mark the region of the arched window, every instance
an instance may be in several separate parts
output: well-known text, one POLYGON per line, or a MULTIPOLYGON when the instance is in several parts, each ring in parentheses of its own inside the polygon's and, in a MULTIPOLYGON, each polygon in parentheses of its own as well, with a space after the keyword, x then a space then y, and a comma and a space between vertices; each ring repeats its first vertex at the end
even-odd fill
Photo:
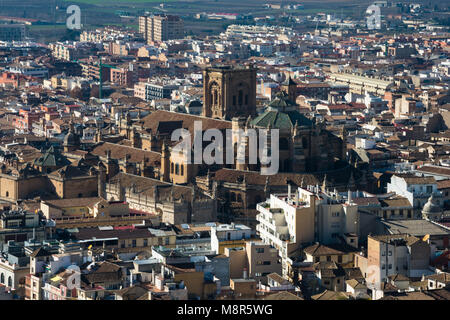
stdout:
POLYGON ((12 287, 12 279, 10 275, 8 278, 8 287, 12 287))
POLYGON ((242 199, 241 194, 238 194, 237 196, 237 200, 238 202, 242 202, 242 199))
POLYGON ((179 175, 179 166, 178 162, 175 166, 175 174, 178 175, 179 175))
POLYGON ((1 273, 0 279, 0 283, 3 284, 5 283, 5 277, 3 273, 1 273))
POLYGON ((243 91, 241 90, 239 90, 238 99, 238 105, 242 105, 243 103, 243 91))
POLYGON ((218 91, 216 90, 214 90, 214 103, 212 104, 217 105, 218 105, 218 91))
POLYGON ((171 163, 171 172, 173 175, 174 171, 174 163, 171 163))
POLYGON ((235 193, 231 193, 231 202, 236 202, 236 194, 235 193))
POLYGON ((184 176, 184 166, 185 165, 181 164, 181 176, 184 176))

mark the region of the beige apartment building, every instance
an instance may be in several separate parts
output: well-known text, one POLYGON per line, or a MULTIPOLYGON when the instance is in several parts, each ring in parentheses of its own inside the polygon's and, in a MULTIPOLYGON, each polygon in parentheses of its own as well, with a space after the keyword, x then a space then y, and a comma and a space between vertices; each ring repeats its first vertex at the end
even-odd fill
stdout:
POLYGON ((278 251, 271 246, 260 241, 246 241, 245 245, 241 247, 229 247, 225 248, 224 253, 226 256, 230 258, 230 279, 249 278, 257 281, 266 282, 268 274, 274 273, 281 274, 282 269, 280 260, 278 256, 278 251))
POLYGON ((162 15, 144 16, 139 16, 139 32, 143 34, 148 43, 156 41, 166 41, 172 39, 179 39, 184 38, 184 22, 180 17, 172 15, 168 15, 160 14, 162 15))
POLYGON ((368 286, 377 288, 383 283, 387 281, 388 277, 399 274, 409 277, 419 277, 432 273, 429 269, 429 263, 431 251, 429 243, 419 238, 406 234, 391 234, 393 235, 368 236, 367 261, 364 258, 357 256, 355 260, 356 266, 361 268, 362 272, 366 275, 366 279, 368 286))

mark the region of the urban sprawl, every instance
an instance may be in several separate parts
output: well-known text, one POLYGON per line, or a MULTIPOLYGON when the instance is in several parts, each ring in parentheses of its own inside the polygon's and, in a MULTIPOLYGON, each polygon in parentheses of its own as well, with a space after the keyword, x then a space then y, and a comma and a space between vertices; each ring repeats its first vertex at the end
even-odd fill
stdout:
MULTIPOLYGON (((363 11, 359 20, 336 14, 291 15, 289 19, 299 25, 313 22, 313 29, 299 31, 281 21, 245 16, 245 24, 234 14, 199 14, 198 19, 237 20, 221 32, 207 36, 188 35, 182 15, 151 13, 136 18, 136 28, 115 25, 92 29, 83 24, 75 41, 38 42, 28 35, 27 19, 2 18, 0 38, 0 300, 357 300, 450 300, 450 27, 421 16, 434 11, 446 11, 444 0, 440 7, 376 0, 381 24, 371 25, 363 11), (221 158, 213 163, 195 162, 195 134, 200 135, 200 151, 221 158), (279 171, 266 175, 259 151, 265 147, 279 171), (188 135, 190 149, 180 153, 174 132, 181 129, 188 135)), ((301 10, 301 4, 291 5, 289 9, 301 10)))

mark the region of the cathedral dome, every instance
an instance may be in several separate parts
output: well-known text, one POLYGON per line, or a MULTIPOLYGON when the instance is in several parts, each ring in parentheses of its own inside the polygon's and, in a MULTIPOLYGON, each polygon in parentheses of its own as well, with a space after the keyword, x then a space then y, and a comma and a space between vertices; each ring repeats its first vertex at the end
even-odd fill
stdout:
POLYGON ((425 213, 438 213, 442 212, 442 210, 433 194, 431 195, 428 200, 426 204, 424 206, 422 212, 425 213))

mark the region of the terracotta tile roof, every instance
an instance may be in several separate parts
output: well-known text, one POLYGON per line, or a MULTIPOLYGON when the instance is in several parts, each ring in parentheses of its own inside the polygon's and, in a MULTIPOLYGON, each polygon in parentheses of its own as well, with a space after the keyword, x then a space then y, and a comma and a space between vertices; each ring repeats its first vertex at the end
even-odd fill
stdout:
POLYGON ((303 250, 305 253, 314 256, 334 255, 342 255, 345 253, 344 252, 337 250, 319 243, 308 247, 303 250))
POLYGON ((103 142, 102 144, 94 148, 91 153, 94 155, 101 157, 106 157, 106 151, 111 151, 111 159, 118 159, 123 160, 128 153, 129 157, 130 155, 129 162, 137 163, 142 162, 145 158, 149 160, 149 165, 154 166, 159 166, 161 159, 161 154, 156 152, 151 151, 147 151, 140 149, 122 145, 115 144, 107 142, 103 142))
POLYGON ((413 174, 405 173, 406 174, 396 173, 395 176, 403 178, 408 184, 435 184, 436 182, 435 178, 433 177, 420 177, 413 174))
POLYGON ((448 180, 441 180, 437 181, 437 187, 439 190, 444 189, 450 188, 450 179, 446 179, 448 180))
POLYGON ((396 198, 384 199, 380 199, 379 202, 380 202, 382 207, 412 207, 408 199, 404 197, 394 197, 396 198))
POLYGON ((434 166, 429 166, 425 165, 417 169, 418 172, 422 172, 440 175, 449 176, 450 176, 450 168, 434 166))
POLYGON ((152 132, 156 134, 160 125, 160 122, 169 122, 182 121, 182 127, 188 130, 193 136, 194 130, 194 121, 202 121, 202 130, 213 129, 231 129, 232 123, 231 121, 219 120, 214 119, 205 117, 179 113, 162 110, 158 110, 153 112, 142 119, 142 124, 145 129, 151 129, 152 132))
POLYGON ((99 202, 103 200, 102 198, 98 197, 90 197, 86 198, 79 198, 65 199, 47 200, 43 201, 43 203, 58 208, 62 208, 75 207, 73 206, 80 207, 90 207, 99 202))
POLYGON ((279 173, 275 175, 265 176, 261 175, 259 171, 243 171, 231 169, 224 168, 216 171, 212 179, 218 181, 233 182, 235 183, 242 180, 244 176, 248 184, 259 185, 265 185, 267 178, 269 186, 278 186, 287 185, 287 181, 290 180, 297 185, 301 185, 303 179, 305 184, 314 185, 318 183, 320 184, 321 180, 317 179, 314 175, 310 174, 283 173, 279 173))
MULTIPOLYGON (((111 179, 110 183, 114 184, 119 183, 123 187, 128 188, 135 187, 136 192, 142 194, 140 195, 146 197, 153 199, 154 195, 154 188, 158 185, 158 195, 159 199, 168 199, 172 193, 174 199, 180 199, 182 198, 187 201, 191 201, 192 197, 192 187, 187 186, 175 185, 155 179, 148 178, 124 173, 119 173, 111 179)), ((196 194, 196 199, 204 198, 203 194, 199 190, 196 194)))
POLYGON ((304 299, 296 295, 286 291, 283 291, 272 294, 271 294, 263 298, 263 300, 304 300, 304 299))

